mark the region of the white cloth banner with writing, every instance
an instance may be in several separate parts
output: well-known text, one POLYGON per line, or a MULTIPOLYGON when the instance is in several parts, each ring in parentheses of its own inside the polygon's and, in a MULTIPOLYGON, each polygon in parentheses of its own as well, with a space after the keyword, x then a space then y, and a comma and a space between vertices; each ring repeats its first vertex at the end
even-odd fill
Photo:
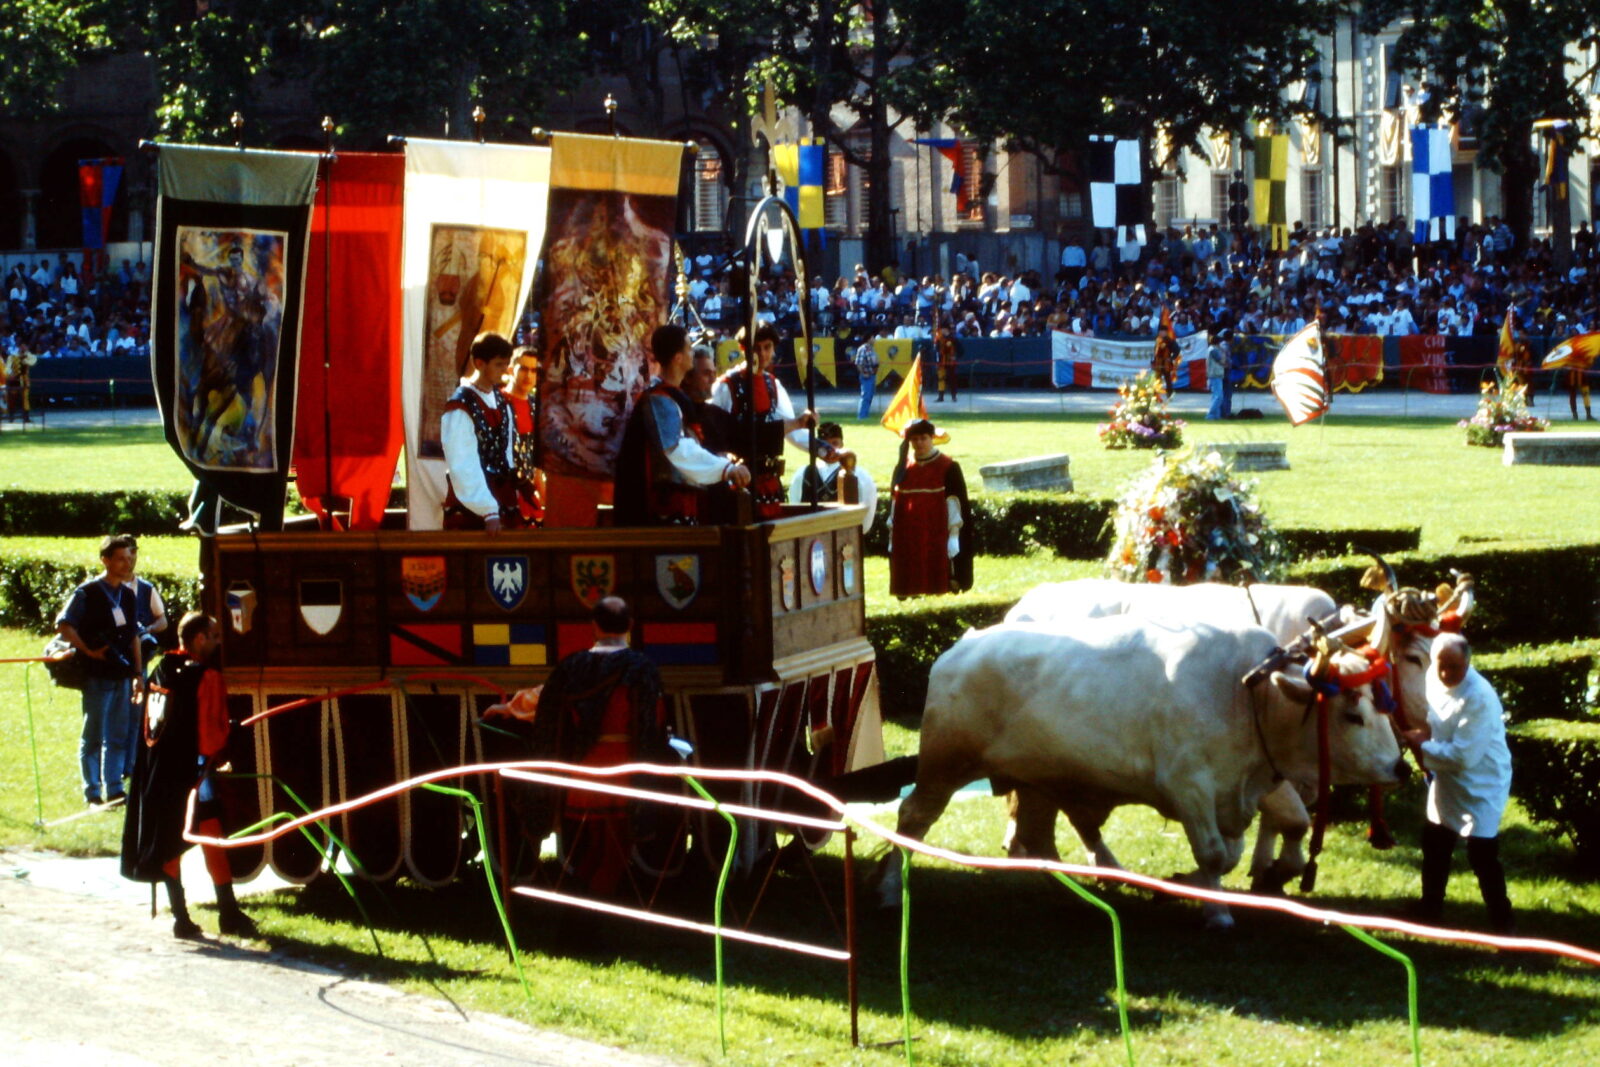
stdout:
MULTIPOLYGON (((1058 388, 1074 385, 1095 388, 1115 388, 1131 382, 1142 372, 1151 370, 1156 340, 1114 341, 1055 330, 1052 335, 1053 384, 1058 388)), ((1179 358, 1173 388, 1204 388, 1206 384, 1204 367, 1209 341, 1204 332, 1178 338, 1179 358)))

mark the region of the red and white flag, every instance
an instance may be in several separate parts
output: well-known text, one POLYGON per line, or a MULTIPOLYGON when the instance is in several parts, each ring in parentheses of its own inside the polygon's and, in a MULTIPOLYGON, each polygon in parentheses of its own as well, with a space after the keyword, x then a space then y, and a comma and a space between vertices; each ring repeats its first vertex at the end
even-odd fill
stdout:
POLYGON ((1316 322, 1312 322, 1288 340, 1274 359, 1270 385, 1272 391, 1283 406, 1292 425, 1297 426, 1316 418, 1327 411, 1330 403, 1330 392, 1325 371, 1325 351, 1320 329, 1316 322))

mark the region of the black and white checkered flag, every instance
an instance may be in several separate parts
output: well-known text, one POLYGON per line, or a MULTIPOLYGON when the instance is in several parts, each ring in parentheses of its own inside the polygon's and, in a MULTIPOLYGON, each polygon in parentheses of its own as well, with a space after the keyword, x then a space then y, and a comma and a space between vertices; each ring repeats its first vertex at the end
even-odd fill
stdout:
POLYGON ((1147 242, 1143 218, 1144 179, 1138 140, 1117 140, 1109 136, 1090 136, 1089 155, 1089 170, 1093 223, 1096 228, 1116 228, 1118 244, 1127 243, 1130 230, 1140 245, 1147 242))

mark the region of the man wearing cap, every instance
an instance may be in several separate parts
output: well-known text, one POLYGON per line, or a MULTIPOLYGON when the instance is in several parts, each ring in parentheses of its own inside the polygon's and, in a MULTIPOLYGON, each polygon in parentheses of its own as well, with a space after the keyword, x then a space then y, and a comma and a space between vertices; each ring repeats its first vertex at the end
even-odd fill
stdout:
MULTIPOLYGON (((796 473, 791 483, 789 497, 791 503, 802 504, 808 502, 807 489, 811 489, 817 502, 858 503, 866 509, 862 522, 863 533, 869 532, 875 518, 877 499, 877 487, 868 472, 856 464, 853 456, 842 463, 838 458, 826 459, 819 455, 814 464, 806 466, 796 473), (854 500, 847 500, 842 485, 847 474, 855 478, 854 500)), ((817 430, 817 437, 835 450, 835 456, 844 455, 844 429, 836 422, 825 422, 817 430)))
POLYGON ((910 454, 903 471, 897 473, 893 486, 893 504, 890 517, 890 559, 891 593, 900 598, 964 591, 972 586, 972 563, 970 506, 960 465, 935 446, 936 427, 925 418, 906 427, 906 441, 910 454))

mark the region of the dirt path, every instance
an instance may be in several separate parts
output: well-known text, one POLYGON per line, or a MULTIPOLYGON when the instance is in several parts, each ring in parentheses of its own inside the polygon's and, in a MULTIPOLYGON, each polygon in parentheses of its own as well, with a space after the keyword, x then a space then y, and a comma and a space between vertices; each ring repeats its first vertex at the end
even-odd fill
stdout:
POLYGON ((111 860, 67 860, 40 854, 0 850, 0 1058, 10 1065, 93 1063, 105 1067, 140 1064, 231 1062, 267 1065, 368 1063, 432 1065, 527 1064, 554 1067, 670 1067, 669 1062, 537 1030, 503 1017, 477 1013, 463 1019, 447 1002, 352 979, 254 944, 229 940, 179 941, 170 936, 170 916, 151 920, 139 901, 148 899, 146 887, 116 882, 111 860))

